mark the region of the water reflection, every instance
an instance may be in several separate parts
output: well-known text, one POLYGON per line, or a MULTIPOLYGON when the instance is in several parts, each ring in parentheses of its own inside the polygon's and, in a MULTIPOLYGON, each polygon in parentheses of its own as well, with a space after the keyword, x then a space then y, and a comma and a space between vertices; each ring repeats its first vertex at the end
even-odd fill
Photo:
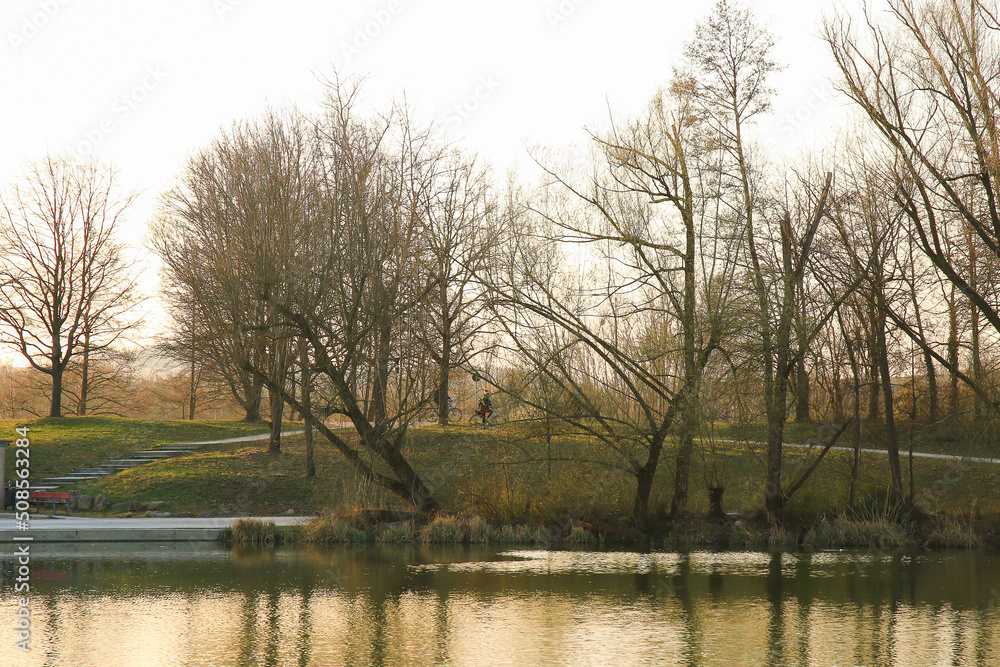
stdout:
MULTIPOLYGON (((15 651, 11 631, 0 646, 0 665, 62 665, 111 667, 173 665, 512 665, 1000 665, 995 598, 1000 590, 1000 555, 989 552, 856 553, 782 553, 726 552, 659 553, 419 548, 369 549, 290 549, 228 552, 205 544, 33 546, 32 653, 15 651)), ((5 556, 0 615, 11 629, 14 607, 11 558, 5 556)))

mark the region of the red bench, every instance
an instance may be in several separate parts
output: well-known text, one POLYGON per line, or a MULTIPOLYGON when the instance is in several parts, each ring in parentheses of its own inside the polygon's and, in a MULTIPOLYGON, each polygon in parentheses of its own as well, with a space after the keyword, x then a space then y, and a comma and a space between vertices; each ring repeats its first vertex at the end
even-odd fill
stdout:
POLYGON ((28 499, 28 503, 33 504, 39 504, 44 505, 51 504, 53 508, 53 514, 56 510, 56 506, 62 503, 68 515, 69 511, 69 504, 71 493, 65 492, 31 491, 28 499))

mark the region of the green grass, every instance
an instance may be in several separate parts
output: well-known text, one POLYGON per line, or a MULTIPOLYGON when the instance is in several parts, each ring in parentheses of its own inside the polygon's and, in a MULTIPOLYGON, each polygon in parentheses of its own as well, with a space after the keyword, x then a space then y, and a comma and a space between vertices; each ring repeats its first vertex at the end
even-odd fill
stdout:
MULTIPOLYGON (((16 440, 15 427, 27 426, 29 430, 31 479, 36 480, 49 476, 69 474, 73 468, 93 466, 110 459, 127 456, 133 452, 163 443, 219 439, 266 432, 266 425, 237 422, 161 421, 131 419, 111 417, 70 417, 58 419, 46 418, 31 421, 0 420, 0 439, 16 440)), ((11 472, 13 464, 13 446, 7 450, 7 470, 11 472)))
MULTIPOLYGON (((635 481, 599 443, 563 430, 547 442, 534 427, 521 425, 495 432, 474 432, 460 426, 415 428, 410 431, 404 453, 446 510, 477 515, 493 523, 551 521, 563 516, 595 523, 620 521, 631 513, 635 481)), ((280 455, 267 455, 264 443, 213 445, 188 456, 151 463, 115 475, 83 489, 107 495, 112 501, 170 500, 169 512, 229 511, 256 514, 279 513, 288 510, 348 514, 364 507, 400 508, 399 500, 360 478, 338 453, 317 438, 316 455, 317 477, 306 478, 302 437, 285 437, 280 455)), ((1000 500, 992 492, 1000 478, 1000 466, 918 459, 914 463, 916 496, 926 514, 1000 516, 1000 500)), ((763 447, 756 445, 718 444, 714 455, 699 447, 693 461, 689 508, 696 514, 708 513, 707 486, 718 484, 725 487, 724 510, 751 515, 762 506, 763 447)), ((788 506, 790 515, 795 521, 810 522, 847 511, 851 453, 832 451, 788 506)), ((884 455, 864 454, 856 491, 856 507, 876 506, 887 490, 888 460, 884 455)), ((663 514, 671 499, 674 449, 668 442, 651 497, 652 514, 663 514)), ((801 450, 788 449, 785 460, 786 481, 808 464, 801 450)), ((904 486, 909 483, 904 456, 904 486)))

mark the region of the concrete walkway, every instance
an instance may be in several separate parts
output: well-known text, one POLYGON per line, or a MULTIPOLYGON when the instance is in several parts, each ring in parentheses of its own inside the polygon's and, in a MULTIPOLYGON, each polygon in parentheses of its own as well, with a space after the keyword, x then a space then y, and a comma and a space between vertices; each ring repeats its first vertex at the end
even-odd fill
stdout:
POLYGON ((0 543, 23 542, 30 537, 32 542, 154 542, 189 541, 218 541, 224 529, 242 518, 273 522, 276 526, 292 526, 308 522, 313 517, 232 517, 204 518, 198 517, 142 518, 97 518, 82 516, 31 516, 25 526, 16 520, 12 513, 0 514, 0 543))
MULTIPOLYGON (((179 442, 163 443, 164 447, 175 445, 203 445, 220 444, 255 441, 268 439, 271 435, 267 433, 215 440, 191 442, 179 442)), ((304 434, 303 430, 295 431, 282 431, 281 437, 304 434)))
MULTIPOLYGON (((915 452, 911 455, 915 458, 923 458, 977 463, 1000 464, 1000 459, 920 452, 915 452)), ((824 446, 785 442, 784 447, 802 448, 810 450, 822 451, 824 446)), ((759 441, 744 441, 729 439, 719 439, 714 442, 738 444, 748 444, 766 446, 767 442, 759 441)), ((888 450, 860 448, 861 453, 884 455, 888 455, 888 450)), ((854 452, 853 447, 843 446, 832 446, 829 451, 854 452)), ((899 452, 900 460, 909 456, 909 452, 901 448, 899 452)))

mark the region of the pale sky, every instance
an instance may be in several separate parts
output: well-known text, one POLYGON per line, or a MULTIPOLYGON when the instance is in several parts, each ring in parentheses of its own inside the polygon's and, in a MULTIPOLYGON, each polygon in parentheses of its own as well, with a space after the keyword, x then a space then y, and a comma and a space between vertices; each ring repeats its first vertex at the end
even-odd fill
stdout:
MULTIPOLYGON (((367 99, 380 107, 403 93, 425 118, 436 117, 452 139, 483 155, 500 170, 530 163, 524 145, 538 143, 555 146, 586 143, 585 127, 606 127, 609 107, 620 119, 638 112, 658 87, 666 83, 694 26, 710 12, 712 2, 662 2, 634 0, 508 0, 488 3, 465 0, 274 1, 270 0, 1 0, 0 11, 0 88, 5 94, 0 110, 0 185, 15 178, 24 162, 51 153, 93 155, 118 167, 123 184, 142 191, 131 216, 127 241, 139 246, 158 193, 170 186, 190 155, 235 120, 257 115, 268 105, 296 104, 310 110, 323 92, 315 74, 330 74, 336 65, 343 74, 368 74, 367 99)), ((834 12, 833 1, 755 0, 747 3, 777 37, 776 59, 788 67, 772 81, 779 91, 772 116, 759 121, 762 142, 776 152, 794 152, 823 141, 844 106, 827 80, 833 65, 818 35, 821 15, 834 12)), ((144 283, 152 290, 155 270, 144 283)))

